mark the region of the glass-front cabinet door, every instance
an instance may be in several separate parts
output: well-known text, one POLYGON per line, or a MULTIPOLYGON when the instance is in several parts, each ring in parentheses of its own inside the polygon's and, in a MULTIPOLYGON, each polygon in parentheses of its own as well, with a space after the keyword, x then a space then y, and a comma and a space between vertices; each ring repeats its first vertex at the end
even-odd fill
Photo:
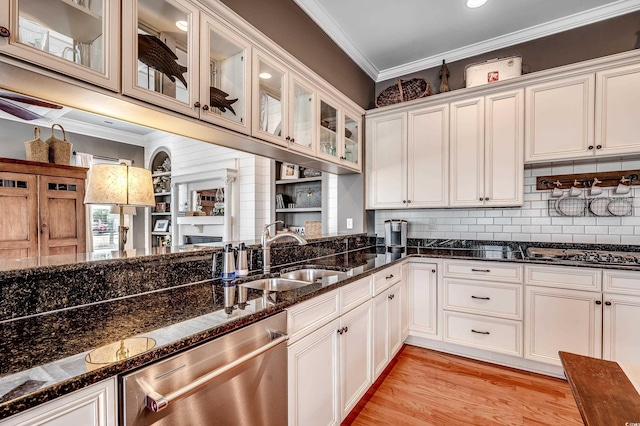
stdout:
POLYGON ((285 146, 289 145, 286 139, 287 121, 287 80, 288 76, 286 68, 256 49, 254 49, 253 68, 253 101, 252 124, 253 136, 285 146))
POLYGON ((6 29, 0 38, 0 52, 26 60, 54 71, 102 86, 115 91, 119 90, 119 70, 120 66, 119 31, 120 1, 114 0, 0 0, 0 25, 6 29))
POLYGON ((198 86, 199 24, 199 11, 195 6, 185 0, 131 0, 123 2, 123 92, 130 96, 192 116, 199 116, 200 107, 196 104, 199 94, 198 86))
POLYGON ((343 145, 342 162, 350 167, 359 170, 361 169, 361 116, 352 112, 345 112, 344 117, 344 124, 343 145))
POLYGON ((315 155, 315 93, 310 84, 303 83, 299 78, 291 76, 290 93, 289 129, 285 139, 288 140, 290 148, 298 151, 304 152, 311 155, 315 155))
POLYGON ((327 158, 334 162, 339 162, 341 151, 340 141, 342 137, 342 127, 340 113, 339 109, 327 100, 321 98, 319 104, 319 142, 317 156, 327 158))
POLYGON ((239 35, 214 18, 202 14, 201 25, 202 29, 200 71, 200 89, 201 119, 248 134, 250 133, 250 95, 251 45, 239 35))

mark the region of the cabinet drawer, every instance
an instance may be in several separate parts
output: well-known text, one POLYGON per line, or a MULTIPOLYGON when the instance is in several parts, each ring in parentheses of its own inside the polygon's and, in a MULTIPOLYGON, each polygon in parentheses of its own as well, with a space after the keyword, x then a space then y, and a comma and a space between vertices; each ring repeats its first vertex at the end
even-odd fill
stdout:
POLYGON ((463 278, 472 278, 475 280, 495 280, 505 282, 522 283, 522 266, 496 262, 444 261, 444 277, 463 278))
POLYGON ((297 340, 339 316, 339 294, 338 289, 293 306, 287 309, 287 328, 289 336, 288 344, 291 345, 297 340))
POLYGON ((518 356, 522 356, 522 322, 503 319, 484 317, 475 315, 450 312, 444 311, 444 341, 501 353, 518 356))
POLYGON ((603 291, 622 294, 640 295, 640 272, 635 271, 607 270, 603 270, 603 291))
POLYGON ((444 309, 499 317, 513 319, 522 319, 522 285, 518 284, 472 282, 462 280, 444 279, 444 309))
POLYGON ((374 295, 378 294, 385 289, 399 281, 402 277, 402 268, 401 264, 396 264, 396 265, 386 268, 383 270, 378 272, 373 275, 374 295))
POLYGON ((339 289, 340 295, 341 315, 347 312, 372 298, 372 293, 371 277, 367 277, 345 286, 339 289))
POLYGON ((559 288, 575 289, 591 291, 601 291, 602 285, 602 273, 599 269, 575 267, 553 266, 541 266, 525 265, 525 284, 559 288))

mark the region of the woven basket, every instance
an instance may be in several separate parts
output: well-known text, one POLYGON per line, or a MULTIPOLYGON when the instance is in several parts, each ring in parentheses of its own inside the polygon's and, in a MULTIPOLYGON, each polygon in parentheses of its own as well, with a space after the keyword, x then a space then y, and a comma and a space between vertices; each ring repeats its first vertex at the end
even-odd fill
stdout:
POLYGON ((52 124, 52 135, 46 142, 49 146, 49 162, 61 165, 70 165, 71 161, 72 143, 68 142, 66 138, 66 133, 63 127, 58 124, 52 124), (58 126, 62 131, 64 140, 61 140, 56 137, 54 131, 55 126, 58 126))
POLYGON ((318 238, 322 236, 322 221, 304 221, 305 237, 310 238, 318 238))
POLYGON ((26 158, 29 161, 48 163, 49 161, 49 154, 50 148, 48 144, 40 139, 40 127, 34 127, 34 140, 25 142, 26 158))
POLYGON ((401 102, 422 98, 431 94, 431 87, 427 80, 423 78, 413 78, 409 80, 405 80, 397 79, 397 84, 389 87, 382 91, 378 96, 375 103, 377 107, 381 107, 390 105, 401 102))

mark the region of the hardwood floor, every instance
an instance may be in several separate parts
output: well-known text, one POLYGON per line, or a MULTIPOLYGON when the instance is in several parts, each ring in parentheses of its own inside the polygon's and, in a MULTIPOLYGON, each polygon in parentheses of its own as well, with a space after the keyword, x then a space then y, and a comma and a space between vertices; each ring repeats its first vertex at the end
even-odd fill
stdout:
POLYGON ((345 420, 342 425, 368 426, 373 425, 510 425, 583 425, 582 421, 567 381, 494 365, 412 346, 405 345, 400 353, 345 420))

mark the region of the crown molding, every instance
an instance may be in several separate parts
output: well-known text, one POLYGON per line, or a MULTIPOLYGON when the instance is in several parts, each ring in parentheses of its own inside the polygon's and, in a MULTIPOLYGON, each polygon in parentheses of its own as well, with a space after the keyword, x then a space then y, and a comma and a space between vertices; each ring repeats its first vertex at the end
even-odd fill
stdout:
POLYGON ((375 66, 357 47, 325 10, 316 0, 294 0, 297 5, 342 49, 358 66, 375 81, 380 72, 375 66))
POLYGON ((442 65, 442 59, 452 62, 482 54, 517 44, 558 33, 593 23, 640 10, 640 0, 622 0, 538 25, 456 49, 383 70, 378 70, 354 44, 320 5, 314 0, 294 0, 351 58, 358 65, 375 81, 379 82, 442 65))

